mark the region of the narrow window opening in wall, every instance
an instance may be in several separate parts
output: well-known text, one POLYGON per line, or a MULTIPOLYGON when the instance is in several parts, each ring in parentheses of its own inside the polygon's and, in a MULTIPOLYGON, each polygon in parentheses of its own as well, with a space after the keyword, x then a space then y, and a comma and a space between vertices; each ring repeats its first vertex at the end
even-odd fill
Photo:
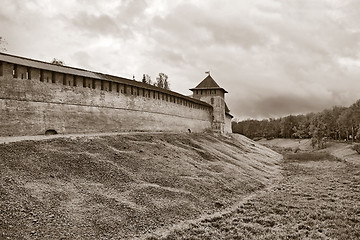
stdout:
POLYGON ((166 101, 168 101, 168 95, 164 96, 166 97, 166 101))
POLYGON ((200 89, 200 95, 204 94, 203 93, 202 89, 201 91, 200 89))
POLYGON ((145 97, 145 89, 142 89, 142 96, 145 97))
POLYGON ((141 95, 140 94, 140 90, 137 86, 136 90, 137 88, 137 96, 141 95))
POLYGON ((104 90, 104 82, 105 81, 101 80, 101 90, 104 90))
POLYGON ((65 74, 61 75, 63 76, 63 85, 66 85, 66 75, 65 74))
POLYGON ((55 83, 55 72, 52 72, 52 83, 55 83))
POLYGON ((49 82, 49 77, 47 75, 46 79, 46 82, 49 82))
POLYGON ((86 87, 86 82, 87 78, 83 77, 83 87, 86 88, 87 86, 86 87))
POLYGON ((18 76, 18 67, 15 63, 13 69, 13 71, 12 76, 13 74, 13 78, 17 78, 18 76))
POLYGON ((109 82, 109 90, 111 93, 112 89, 112 82, 109 82))
POLYGON ((73 81, 73 86, 77 86, 77 78, 78 77, 74 76, 73 81))
POLYGON ((127 85, 124 85, 124 94, 127 94, 127 85))
POLYGON ((131 85, 130 89, 131 91, 130 92, 132 96, 133 94, 133 87, 131 85))
POLYGON ((29 79, 30 81, 31 77, 31 68, 27 67, 26 74, 26 79, 29 79))
POLYGON ((116 91, 119 92, 120 91, 119 87, 119 83, 116 83, 116 91))
POLYGON ((214 98, 211 98, 211 104, 214 104, 214 98))
POLYGON ((96 87, 96 80, 94 79, 92 79, 92 89, 95 89, 96 87))
POLYGON ((21 77, 22 80, 24 78, 24 74, 22 72, 21 77))
POLYGON ((0 62, 0 76, 3 76, 3 62, 0 62))

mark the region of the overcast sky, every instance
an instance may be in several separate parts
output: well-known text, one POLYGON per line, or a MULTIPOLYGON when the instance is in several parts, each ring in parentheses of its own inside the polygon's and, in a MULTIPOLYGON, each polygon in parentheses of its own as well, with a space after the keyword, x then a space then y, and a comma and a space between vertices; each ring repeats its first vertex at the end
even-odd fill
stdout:
POLYGON ((187 89, 195 87, 206 76, 205 71, 210 70, 212 76, 220 86, 227 90, 226 101, 233 115, 239 119, 250 118, 265 118, 320 111, 335 105, 348 106, 360 98, 360 0, 355 0, 172 0, 0 0, 0 34, 7 42, 7 53, 50 62, 54 58, 64 61, 66 65, 130 78, 134 75, 140 81, 143 73, 149 74, 154 81, 160 71, 168 75, 172 90, 187 95, 192 93, 187 89))

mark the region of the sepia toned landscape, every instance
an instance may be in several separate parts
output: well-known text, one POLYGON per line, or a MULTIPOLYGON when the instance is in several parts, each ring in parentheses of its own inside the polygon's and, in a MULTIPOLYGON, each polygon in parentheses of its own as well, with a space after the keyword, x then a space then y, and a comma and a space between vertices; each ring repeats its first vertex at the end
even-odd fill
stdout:
POLYGON ((43 0, 0 0, 0 240, 283 240, 360 240, 360 0, 355 0, 241 0, 90 0, 47 1, 43 0))
POLYGON ((207 134, 159 134, 136 133, 114 136, 73 136, 33 141, 8 142, 0 145, 1 155, 1 177, 0 230, 2 239, 275 239, 358 239, 360 235, 359 222, 360 171, 357 153, 347 145, 335 144, 327 150, 312 150, 309 140, 283 140, 261 141, 279 152, 279 154, 240 135, 224 137, 207 134), (301 150, 296 153, 292 150, 300 146, 301 150))

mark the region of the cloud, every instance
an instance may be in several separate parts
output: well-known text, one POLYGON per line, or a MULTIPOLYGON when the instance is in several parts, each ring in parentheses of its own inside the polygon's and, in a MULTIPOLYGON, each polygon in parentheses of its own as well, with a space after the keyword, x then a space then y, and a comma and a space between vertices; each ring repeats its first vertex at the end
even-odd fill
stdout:
POLYGON ((265 117, 318 111, 334 105, 348 105, 359 98, 360 81, 358 81, 360 52, 360 16, 358 12, 360 4, 357 0, 292 1, 282 0, 244 0, 240 1, 190 0, 130 0, 58 1, 30 0, 25 2, 17 0, 4 0, 0 13, 0 33, 8 42, 7 48, 10 53, 48 61, 55 57, 63 60, 69 65, 131 78, 133 74, 140 79, 143 73, 148 73, 154 80, 160 71, 168 75, 173 90, 189 95, 188 89, 194 87, 206 76, 204 72, 210 70, 215 80, 229 92, 226 97, 227 104, 236 117, 265 117))

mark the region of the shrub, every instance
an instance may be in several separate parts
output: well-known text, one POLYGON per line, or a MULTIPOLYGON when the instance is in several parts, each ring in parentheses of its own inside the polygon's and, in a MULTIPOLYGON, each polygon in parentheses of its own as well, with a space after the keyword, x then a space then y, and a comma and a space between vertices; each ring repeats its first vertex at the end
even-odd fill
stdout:
POLYGON ((357 144, 353 146, 353 150, 354 150, 358 153, 360 154, 360 144, 357 144))
POLYGON ((285 156, 287 160, 300 161, 313 161, 332 160, 337 160, 335 157, 328 153, 324 152, 305 152, 301 153, 289 153, 285 155, 285 156))

